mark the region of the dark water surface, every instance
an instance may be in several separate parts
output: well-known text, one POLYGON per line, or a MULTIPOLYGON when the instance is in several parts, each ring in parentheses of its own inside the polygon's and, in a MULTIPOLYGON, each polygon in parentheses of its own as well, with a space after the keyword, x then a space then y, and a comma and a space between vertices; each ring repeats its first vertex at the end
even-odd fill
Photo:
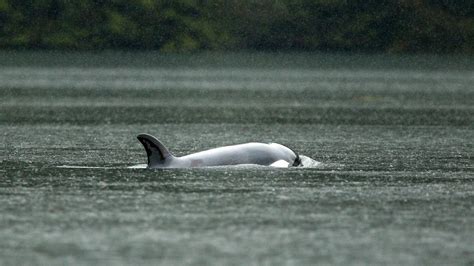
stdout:
POLYGON ((36 264, 203 264, 284 264, 295 265, 321 263, 341 264, 433 264, 472 265, 474 261, 474 59, 461 57, 329 55, 315 54, 226 54, 164 55, 153 53, 2 53, 0 57, 0 129, 1 134, 0 205, 0 265, 36 264), (172 170, 126 169, 130 165, 145 163, 145 152, 134 136, 143 131, 158 136, 175 154, 180 155, 218 146, 252 141, 281 143, 324 164, 314 168, 273 169, 263 168, 227 168, 172 170), (89 166, 98 168, 57 168, 62 165, 89 166))

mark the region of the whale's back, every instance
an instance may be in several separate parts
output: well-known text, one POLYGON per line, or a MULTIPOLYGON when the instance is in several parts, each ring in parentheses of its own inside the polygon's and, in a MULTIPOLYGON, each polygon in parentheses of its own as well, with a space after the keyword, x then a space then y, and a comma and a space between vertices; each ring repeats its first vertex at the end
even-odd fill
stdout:
POLYGON ((196 153, 181 157, 179 158, 190 162, 190 167, 209 166, 231 165, 248 164, 264 165, 268 166, 280 160, 286 160, 290 165, 293 163, 297 156, 294 152, 282 145, 277 144, 251 143, 245 143, 247 144, 242 144, 220 147, 196 153))

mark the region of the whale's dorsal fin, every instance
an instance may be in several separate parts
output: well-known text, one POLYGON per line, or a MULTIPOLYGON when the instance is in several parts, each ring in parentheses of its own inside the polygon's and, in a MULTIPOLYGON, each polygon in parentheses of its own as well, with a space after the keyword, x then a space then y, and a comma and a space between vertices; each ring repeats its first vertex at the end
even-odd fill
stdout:
POLYGON ((163 165, 165 164, 174 158, 173 154, 169 152, 169 151, 158 139, 151 135, 143 133, 138 135, 137 138, 142 144, 146 151, 148 159, 148 167, 152 167, 158 165, 163 165))

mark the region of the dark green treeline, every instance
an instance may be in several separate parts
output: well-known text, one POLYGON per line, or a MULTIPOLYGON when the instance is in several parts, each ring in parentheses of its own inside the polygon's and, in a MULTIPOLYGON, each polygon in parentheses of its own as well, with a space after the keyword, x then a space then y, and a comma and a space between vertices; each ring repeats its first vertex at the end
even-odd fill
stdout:
POLYGON ((194 0, 164 1, 140 0, 71 0, 0 0, 0 49, 70 49, 74 50, 107 49, 148 49, 174 52, 204 50, 237 50, 241 49, 382 52, 467 53, 474 53, 474 1, 446 0, 260 0, 218 0, 214 1, 194 0))

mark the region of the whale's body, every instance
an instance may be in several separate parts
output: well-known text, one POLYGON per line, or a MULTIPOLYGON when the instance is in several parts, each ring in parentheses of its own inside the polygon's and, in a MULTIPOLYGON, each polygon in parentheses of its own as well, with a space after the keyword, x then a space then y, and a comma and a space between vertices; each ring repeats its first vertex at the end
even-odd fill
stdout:
POLYGON ((256 165, 280 167, 301 166, 301 161, 298 155, 290 149, 282 145, 275 143, 266 144, 264 143, 250 143, 220 147, 180 157, 175 156, 156 138, 148 134, 141 134, 136 137, 143 145, 147 153, 148 161, 147 168, 188 168, 203 167, 222 166, 245 165, 256 165))

